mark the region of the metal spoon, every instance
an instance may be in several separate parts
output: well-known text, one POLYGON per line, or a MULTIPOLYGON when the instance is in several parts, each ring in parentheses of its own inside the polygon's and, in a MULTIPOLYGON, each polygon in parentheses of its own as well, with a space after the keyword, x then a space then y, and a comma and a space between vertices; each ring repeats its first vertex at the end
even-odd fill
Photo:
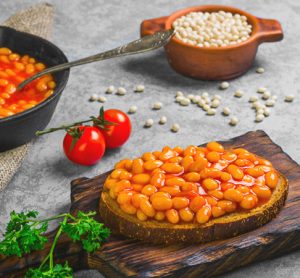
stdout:
POLYGON ((46 74, 52 73, 67 69, 72 67, 94 62, 122 56, 135 54, 153 50, 161 47, 168 43, 168 42, 173 35, 175 30, 171 30, 161 31, 154 33, 156 34, 146 36, 140 39, 136 40, 124 45, 114 49, 101 53, 71 62, 66 63, 54 66, 50 68, 44 70, 36 74, 19 84, 18 90, 20 90, 29 83, 37 78, 42 76, 46 74))

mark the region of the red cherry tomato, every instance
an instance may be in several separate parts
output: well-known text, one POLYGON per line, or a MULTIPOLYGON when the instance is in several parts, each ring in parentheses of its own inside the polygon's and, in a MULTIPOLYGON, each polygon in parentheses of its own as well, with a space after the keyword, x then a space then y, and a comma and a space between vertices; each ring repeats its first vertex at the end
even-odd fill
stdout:
POLYGON ((104 119, 107 121, 116 123, 118 125, 107 125, 106 128, 108 130, 101 130, 101 131, 104 136, 107 148, 116 148, 122 146, 128 139, 131 133, 131 123, 129 118, 125 113, 120 110, 114 109, 109 109, 104 112, 104 119))
POLYGON ((74 145, 72 145, 73 138, 68 132, 65 136, 63 143, 64 152, 68 159, 75 163, 83 165, 92 165, 98 162, 102 157, 105 151, 105 140, 102 134, 97 127, 90 126, 80 126, 79 128, 81 135, 74 145))

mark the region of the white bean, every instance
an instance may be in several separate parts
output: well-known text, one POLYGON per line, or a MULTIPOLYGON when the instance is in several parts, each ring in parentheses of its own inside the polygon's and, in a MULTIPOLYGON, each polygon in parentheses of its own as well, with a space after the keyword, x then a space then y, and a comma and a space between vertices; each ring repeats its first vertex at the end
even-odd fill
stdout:
POLYGON ((130 107, 128 111, 129 114, 133 114, 136 113, 137 109, 137 106, 134 105, 130 107))
POLYGON ((145 88, 145 86, 141 84, 140 84, 136 86, 134 91, 137 93, 141 93, 144 92, 145 88))
POLYGON ((179 103, 184 99, 186 98, 183 96, 177 96, 175 100, 175 101, 179 103))
POLYGON ((261 74, 265 72, 264 68, 262 67, 258 67, 256 70, 257 73, 261 74))
POLYGON ((112 85, 111 85, 106 89, 105 93, 107 94, 111 94, 115 91, 115 87, 112 85))
POLYGON ((188 99, 192 100, 194 97, 194 95, 192 94, 188 94, 187 97, 188 99))
POLYGON ((263 99, 266 100, 270 98, 271 97, 271 93, 269 91, 265 91, 262 96, 263 99))
POLYGON ((219 95, 217 94, 213 96, 212 100, 219 99, 217 100, 221 100, 223 98, 219 95))
POLYGON ((185 95, 180 91, 177 91, 176 93, 176 97, 183 96, 185 95))
POLYGON ((262 108, 263 106, 263 104, 257 101, 256 101, 252 103, 252 108, 257 109, 255 110, 262 108))
POLYGON ((119 87, 116 94, 122 96, 126 94, 127 92, 127 90, 123 87, 119 87))
POLYGON ((161 102, 156 102, 157 103, 154 103, 152 108, 154 109, 152 110, 160 110, 162 107, 163 106, 161 102))
POLYGON ((106 97, 103 96, 99 96, 98 98, 98 102, 99 102, 103 103, 107 101, 106 97))
POLYGON ((175 133, 177 133, 178 132, 180 128, 179 124, 176 123, 171 126, 171 131, 175 133))
POLYGON ((241 90, 237 90, 234 94, 234 96, 239 98, 243 96, 244 94, 245 93, 241 90))
POLYGON ((96 94, 92 94, 89 99, 91 101, 96 101, 98 99, 98 95, 96 94))
POLYGON ((268 117, 270 114, 270 110, 267 108, 265 108, 263 113, 265 117, 268 117))
POLYGON ((266 106, 269 107, 273 107, 275 105, 275 101, 273 100, 267 100, 266 102, 266 106))
POLYGON ((262 122, 265 117, 264 118, 264 114, 257 114, 255 120, 257 122, 262 122))
POLYGON ((219 89, 224 90, 228 89, 230 85, 229 82, 223 81, 225 82, 221 82, 219 85, 219 89))
POLYGON ((210 108, 210 106, 206 104, 205 103, 202 107, 204 111, 208 111, 210 108))
POLYGON ((237 117, 232 117, 229 122, 229 124, 233 126, 237 125, 239 121, 237 117))
POLYGON ((249 102, 254 102, 258 101, 258 97, 254 95, 249 98, 249 102))
POLYGON ((225 117, 226 116, 230 115, 231 111, 228 107, 224 107, 222 113, 225 117))
POLYGON ((152 127, 153 123, 154 123, 153 119, 150 119, 146 120, 146 121, 144 125, 144 127, 148 128, 152 127))
POLYGON ((264 114, 265 109, 263 108, 258 108, 260 109, 256 110, 256 114, 264 114))
POLYGON ((286 95, 285 97, 285 101, 288 102, 293 102, 293 101, 295 97, 294 95, 290 94, 291 95, 286 95))
POLYGON ((200 99, 197 103, 198 106, 202 108, 205 104, 206 105, 205 101, 202 99, 200 99))
POLYGON ((267 88, 263 87, 259 87, 257 90, 257 93, 263 94, 266 90, 267 92, 267 88))
POLYGON ((208 109, 206 114, 209 115, 215 115, 216 114, 216 110, 212 108, 210 108, 208 109))
POLYGON ((202 99, 201 96, 195 95, 197 96, 194 96, 191 100, 192 102, 196 104, 197 102, 198 104, 198 100, 199 101, 202 99))
POLYGON ((162 116, 159 121, 159 124, 163 125, 164 124, 167 122, 167 117, 166 116, 162 116))
POLYGON ((217 99, 213 99, 211 103, 211 107, 214 108, 215 108, 219 107, 220 103, 221 102, 217 99))
POLYGON ((188 106, 191 102, 188 98, 184 98, 180 101, 180 105, 183 106, 188 106))

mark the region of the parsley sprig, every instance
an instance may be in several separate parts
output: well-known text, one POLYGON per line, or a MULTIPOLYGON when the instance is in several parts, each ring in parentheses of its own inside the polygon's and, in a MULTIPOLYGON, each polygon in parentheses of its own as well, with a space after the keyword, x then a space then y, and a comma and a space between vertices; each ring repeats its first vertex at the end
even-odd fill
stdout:
POLYGON ((63 265, 59 264, 54 264, 54 251, 60 236, 63 233, 67 234, 74 242, 79 241, 83 244, 83 249, 90 253, 98 249, 103 241, 109 236, 110 232, 103 224, 96 221, 93 217, 97 212, 91 212, 85 213, 81 211, 78 212, 77 216, 74 216, 69 213, 65 213, 54 216, 50 218, 39 220, 37 219, 38 213, 37 211, 30 211, 27 213, 22 212, 18 213, 12 211, 10 215, 10 220, 7 226, 4 238, 0 243, 0 253, 7 256, 16 255, 20 257, 33 251, 43 249, 48 240, 44 233, 47 231, 49 222, 57 219, 62 219, 53 241, 49 252, 38 268, 31 269, 26 273, 25 277, 30 278, 44 277, 51 278, 66 278, 73 277, 72 269, 67 262, 63 265))

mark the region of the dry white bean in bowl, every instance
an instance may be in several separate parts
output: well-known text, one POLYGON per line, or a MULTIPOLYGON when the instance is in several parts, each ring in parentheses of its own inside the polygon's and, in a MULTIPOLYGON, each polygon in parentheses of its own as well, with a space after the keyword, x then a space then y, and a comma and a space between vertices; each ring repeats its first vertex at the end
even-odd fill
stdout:
POLYGON ((182 41, 189 44, 200 47, 223 47, 237 44, 246 41, 251 36, 252 30, 252 25, 248 21, 247 16, 236 13, 226 12, 221 10, 216 12, 192 12, 178 18, 173 22, 172 27, 175 29, 177 38, 182 41))

